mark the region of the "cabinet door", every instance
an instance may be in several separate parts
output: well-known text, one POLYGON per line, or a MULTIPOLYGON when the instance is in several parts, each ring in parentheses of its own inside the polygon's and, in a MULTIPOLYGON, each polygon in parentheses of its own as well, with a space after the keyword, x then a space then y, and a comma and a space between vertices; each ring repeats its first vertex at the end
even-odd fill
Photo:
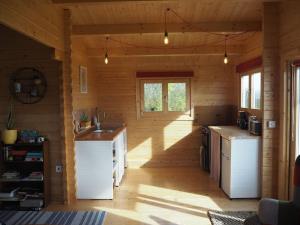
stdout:
POLYGON ((231 173, 232 191, 234 197, 239 198, 255 198, 260 196, 260 184, 259 180, 260 174, 260 156, 259 158, 260 141, 256 139, 238 139, 232 141, 231 156, 232 169, 231 173))
POLYGON ((113 199, 113 192, 112 169, 113 165, 112 160, 113 157, 112 152, 112 144, 109 142, 85 141, 75 141, 75 160, 76 182, 77 187, 76 194, 77 199, 113 199))
POLYGON ((230 166, 230 162, 231 164, 230 158, 224 155, 226 154, 222 153, 222 184, 222 188, 227 195, 230 196, 231 192, 231 177, 230 170, 231 172, 230 166))
POLYGON ((116 179, 116 186, 119 186, 119 184, 121 181, 124 174, 124 137, 123 132, 119 134, 115 141, 115 145, 116 157, 118 163, 117 172, 116 170, 117 175, 116 179))

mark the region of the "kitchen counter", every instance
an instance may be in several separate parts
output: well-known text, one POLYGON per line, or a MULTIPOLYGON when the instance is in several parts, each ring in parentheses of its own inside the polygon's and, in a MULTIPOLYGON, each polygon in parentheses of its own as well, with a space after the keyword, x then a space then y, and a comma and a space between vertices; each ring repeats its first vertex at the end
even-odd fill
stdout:
POLYGON ((120 133, 126 129, 126 126, 122 126, 122 127, 117 128, 112 132, 108 132, 100 133, 92 132, 95 130, 90 130, 82 134, 76 136, 75 141, 113 141, 120 133))
POLYGON ((236 139, 260 139, 260 136, 257 136, 250 134, 248 130, 243 130, 236 126, 209 126, 209 130, 210 129, 214 131, 223 137, 229 140, 236 139))

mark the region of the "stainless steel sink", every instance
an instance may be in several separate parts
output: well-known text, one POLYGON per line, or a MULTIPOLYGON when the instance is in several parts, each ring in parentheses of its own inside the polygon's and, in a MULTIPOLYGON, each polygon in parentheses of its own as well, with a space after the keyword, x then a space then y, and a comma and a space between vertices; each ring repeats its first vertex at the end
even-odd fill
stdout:
POLYGON ((100 129, 102 130, 98 130, 92 131, 95 133, 112 133, 115 131, 112 129, 100 129))

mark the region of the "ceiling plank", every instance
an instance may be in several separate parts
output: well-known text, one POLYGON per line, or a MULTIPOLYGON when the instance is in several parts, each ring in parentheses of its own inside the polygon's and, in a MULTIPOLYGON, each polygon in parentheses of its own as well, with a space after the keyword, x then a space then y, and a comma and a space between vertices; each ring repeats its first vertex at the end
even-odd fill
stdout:
MULTIPOLYGON (((164 33, 164 24, 99 24, 97 25, 73 25, 72 30, 72 35, 91 35, 126 34, 135 34, 158 33, 164 33)), ((260 22, 202 22, 189 25, 179 24, 167 24, 168 32, 173 33, 198 32, 233 32, 256 31, 261 31, 262 27, 260 22)))
MULTIPOLYGON (((112 48, 108 50, 109 57, 128 57, 151 56, 181 56, 204 55, 224 55, 224 46, 212 46, 202 45, 204 46, 199 46, 195 48, 134 48, 130 47, 118 48, 112 48)), ((105 53, 105 49, 93 48, 88 48, 87 53, 88 57, 102 57, 103 59, 105 53)), ((244 49, 243 46, 238 45, 236 46, 228 46, 227 51, 227 55, 240 55, 244 53, 244 49)))

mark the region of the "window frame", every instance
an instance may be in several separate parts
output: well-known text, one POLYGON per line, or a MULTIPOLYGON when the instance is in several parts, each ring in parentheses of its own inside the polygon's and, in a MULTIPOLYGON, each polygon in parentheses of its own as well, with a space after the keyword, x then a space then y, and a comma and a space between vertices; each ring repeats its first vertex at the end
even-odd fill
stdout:
POLYGON ((187 119, 191 119, 192 115, 192 111, 191 90, 191 78, 181 77, 176 78, 172 77, 156 78, 146 77, 148 78, 136 78, 137 80, 136 84, 137 86, 137 115, 138 119, 141 118, 161 117, 176 116, 182 116, 187 119), (162 83, 162 111, 146 112, 144 109, 144 84, 146 83, 162 83), (170 83, 185 83, 186 85, 186 107, 185 111, 169 111, 168 108, 168 84, 170 83))
POLYGON ((246 110, 256 112, 261 112, 262 110, 262 79, 263 73, 262 75, 262 70, 261 68, 257 68, 257 69, 246 71, 240 74, 239 79, 239 106, 241 110, 246 110), (260 109, 254 108, 252 108, 252 76, 257 73, 259 73, 261 74, 260 87, 260 109), (241 102, 241 77, 248 75, 249 77, 249 95, 248 99, 249 103, 249 107, 247 108, 242 107, 241 102))

